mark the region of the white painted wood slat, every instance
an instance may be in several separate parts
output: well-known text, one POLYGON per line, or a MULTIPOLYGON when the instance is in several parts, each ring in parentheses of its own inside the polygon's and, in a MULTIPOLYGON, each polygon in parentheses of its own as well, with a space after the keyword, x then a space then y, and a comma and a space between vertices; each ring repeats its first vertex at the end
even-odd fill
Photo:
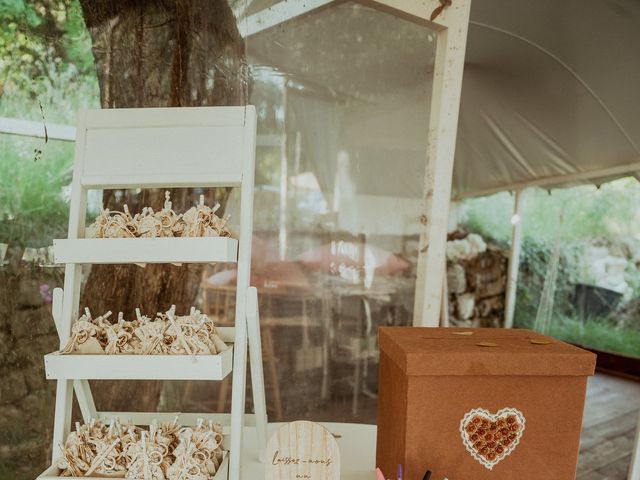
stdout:
POLYGON ((45 355, 46 379, 66 380, 71 379, 148 380, 222 380, 232 371, 233 348, 229 349, 217 355, 108 355, 62 354, 56 352, 45 355))
POLYGON ((238 187, 242 178, 242 163, 232 159, 241 158, 243 146, 244 130, 243 126, 229 127, 191 127, 175 126, 173 127, 137 128, 122 127, 90 130, 86 131, 86 158, 83 171, 83 185, 97 184, 101 177, 103 183, 110 187, 129 186, 141 187, 152 186, 199 186, 228 184, 238 187))
POLYGON ((126 238, 92 239, 66 239, 54 240, 54 258, 56 263, 77 264, 169 263, 194 263, 237 262, 238 241, 233 238, 221 237, 172 238, 126 238))

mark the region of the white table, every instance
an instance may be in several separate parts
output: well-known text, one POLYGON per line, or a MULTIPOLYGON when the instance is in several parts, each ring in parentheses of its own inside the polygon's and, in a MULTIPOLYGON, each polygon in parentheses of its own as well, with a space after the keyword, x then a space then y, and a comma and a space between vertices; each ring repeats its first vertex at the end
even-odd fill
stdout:
MULTIPOLYGON (((375 480, 376 425, 368 425, 341 423, 320 423, 336 436, 340 450, 341 462, 341 480, 375 480)), ((264 480, 264 464, 257 460, 257 446, 255 428, 251 427, 245 427, 243 439, 244 447, 242 463, 242 478, 246 480, 264 480)), ((268 427, 270 437, 284 423, 270 423, 268 427)), ((270 460, 265 458, 265 462, 270 460)))

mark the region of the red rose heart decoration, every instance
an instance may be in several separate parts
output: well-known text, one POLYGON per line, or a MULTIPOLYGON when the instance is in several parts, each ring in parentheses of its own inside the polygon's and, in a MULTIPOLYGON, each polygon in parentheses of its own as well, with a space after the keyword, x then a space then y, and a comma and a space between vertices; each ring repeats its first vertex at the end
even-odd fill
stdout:
POLYGON ((468 452, 480 463, 489 470, 512 453, 517 446, 523 434, 525 427, 525 417, 520 411, 514 408, 504 408, 493 414, 486 410, 478 408, 472 410, 465 414, 460 424, 460 430, 463 442, 468 452))

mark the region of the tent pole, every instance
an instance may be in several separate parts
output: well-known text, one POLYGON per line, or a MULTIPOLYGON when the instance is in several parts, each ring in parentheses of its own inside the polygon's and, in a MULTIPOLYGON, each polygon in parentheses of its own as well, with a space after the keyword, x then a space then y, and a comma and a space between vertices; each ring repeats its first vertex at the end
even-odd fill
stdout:
POLYGON ((449 311, 448 294, 448 281, 446 273, 446 268, 445 270, 445 274, 443 278, 443 288, 441 306, 441 310, 440 327, 449 327, 450 325, 449 311))
POLYGON ((522 221, 523 199, 523 190, 516 190, 514 196, 514 206, 513 215, 511 219, 512 226, 510 251, 509 254, 505 311, 504 328, 513 328, 517 286, 519 270, 520 256, 522 237, 522 221))
MULTIPOLYGON (((437 327, 440 322, 442 296, 443 292, 443 279, 446 273, 446 240, 455 148, 469 18, 470 0, 455 2, 446 10, 442 20, 444 28, 436 30, 437 39, 429 122, 428 141, 423 197, 420 219, 420 238, 413 320, 413 326, 437 327)), ((415 6, 420 2, 403 2, 403 6, 411 3, 415 6)), ((385 3, 402 3, 398 1, 385 3)))
POLYGON ((638 419, 638 424, 636 430, 635 446, 632 452, 632 457, 631 464, 629 470, 629 475, 628 480, 640 480, 640 413, 638 419))

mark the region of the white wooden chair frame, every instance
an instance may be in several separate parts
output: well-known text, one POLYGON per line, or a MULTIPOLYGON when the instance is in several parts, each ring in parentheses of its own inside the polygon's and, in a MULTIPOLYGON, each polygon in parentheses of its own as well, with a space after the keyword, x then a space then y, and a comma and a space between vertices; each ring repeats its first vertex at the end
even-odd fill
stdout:
MULTIPOLYGON (((62 349, 70 337, 72 324, 78 318, 82 263, 146 263, 238 261, 235 327, 220 329, 223 340, 233 343, 232 405, 230 414, 184 414, 179 417, 183 425, 194 424, 198 417, 221 422, 225 428, 225 447, 229 450, 228 479, 240 480, 243 428, 245 423, 255 425, 260 453, 266 448, 267 422, 258 310, 257 290, 249 286, 251 254, 256 127, 256 112, 253 106, 240 107, 217 107, 95 110, 80 112, 77 132, 68 239, 54 241, 56 262, 66 263, 64 289, 54 291, 53 313, 62 349), (219 187, 240 187, 241 204, 239 240, 219 238, 84 239, 87 191, 92 188, 219 187), (245 415, 246 362, 248 342, 255 415, 245 415)), ((202 379, 221 380, 231 369, 231 348, 226 355, 204 356, 170 355, 60 355, 56 352, 45 357, 47 378, 57 379, 57 385, 52 458, 54 465, 71 427, 72 394, 74 390, 85 422, 94 418, 108 421, 115 416, 142 425, 173 418, 176 413, 97 412, 87 379, 202 379)), ((40 478, 56 477, 52 466, 40 478)), ((227 475, 226 461, 225 467, 216 478, 227 475)))

